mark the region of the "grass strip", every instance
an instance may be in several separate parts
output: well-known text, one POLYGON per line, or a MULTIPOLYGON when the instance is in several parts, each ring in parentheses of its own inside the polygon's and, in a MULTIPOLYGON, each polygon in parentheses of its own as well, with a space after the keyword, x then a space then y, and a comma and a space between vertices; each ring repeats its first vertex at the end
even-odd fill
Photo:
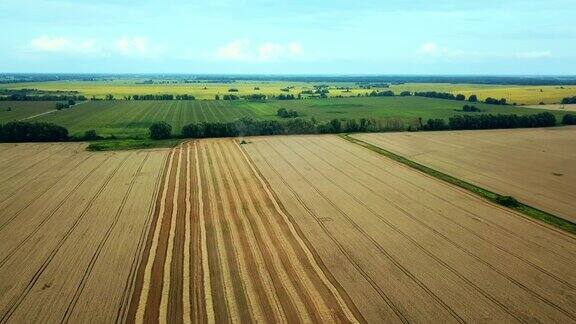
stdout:
POLYGON ((340 137, 350 142, 361 146, 415 169, 441 180, 457 186, 499 205, 509 208, 529 217, 534 218, 568 232, 572 234, 576 234, 576 223, 567 220, 557 216, 517 201, 517 200, 509 196, 504 196, 462 180, 418 163, 379 147, 358 139, 348 136, 351 134, 341 134, 340 137))
POLYGON ((170 139, 162 140, 140 139, 119 139, 117 140, 103 140, 94 142, 88 145, 86 149, 89 151, 112 151, 129 150, 140 149, 163 148, 171 148, 176 146, 185 139, 170 139))

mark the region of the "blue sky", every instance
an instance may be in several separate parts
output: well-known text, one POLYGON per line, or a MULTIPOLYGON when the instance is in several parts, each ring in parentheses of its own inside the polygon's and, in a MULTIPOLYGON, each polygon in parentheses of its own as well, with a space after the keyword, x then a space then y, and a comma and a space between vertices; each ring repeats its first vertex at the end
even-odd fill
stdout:
POLYGON ((340 74, 576 74, 576 1, 572 0, 435 0, 323 1, 231 0, 194 1, 79 0, 0 0, 0 27, 2 31, 0 51, 0 72, 195 73, 340 74))

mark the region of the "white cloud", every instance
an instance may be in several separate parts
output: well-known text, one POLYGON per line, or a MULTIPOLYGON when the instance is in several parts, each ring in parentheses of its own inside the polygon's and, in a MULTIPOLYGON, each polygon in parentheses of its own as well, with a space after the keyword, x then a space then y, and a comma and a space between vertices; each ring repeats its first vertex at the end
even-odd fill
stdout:
POLYGON ((552 56, 552 53, 549 51, 530 51, 528 52, 524 52, 516 53, 515 57, 519 58, 524 59, 533 59, 548 58, 552 56))
POLYGON ((115 40, 115 48, 120 54, 128 56, 154 56, 158 54, 161 48, 152 46, 146 37, 123 37, 115 40))
POLYGON ((57 52, 80 53, 84 54, 89 53, 98 53, 101 49, 97 41, 93 39, 83 39, 75 40, 63 37, 43 36, 30 40, 30 46, 33 50, 43 52, 57 52))
POLYGON ((301 56, 303 52, 302 45, 296 42, 286 44, 272 43, 265 43, 261 45, 258 49, 258 58, 263 61, 267 61, 285 58, 292 58, 296 57, 301 56))
POLYGON ((216 54, 216 58, 220 59, 229 60, 246 60, 251 56, 249 52, 250 52, 250 41, 246 39, 239 39, 231 42, 217 49, 216 54))
POLYGON ((303 54, 303 48, 301 44, 297 42, 281 43, 266 42, 255 46, 247 39, 238 39, 218 48, 215 53, 215 58, 223 60, 248 61, 271 61, 281 59, 290 59, 298 57, 303 54))
POLYGON ((465 56, 476 56, 479 54, 476 52, 472 53, 468 53, 462 50, 458 49, 453 49, 446 47, 441 46, 434 42, 425 42, 419 47, 418 52, 421 55, 430 57, 441 58, 457 58, 465 56))
POLYGON ((71 55, 97 55, 110 56, 120 54, 126 56, 153 57, 161 53, 161 47, 158 45, 152 45, 147 38, 138 36, 132 37, 122 37, 115 39, 104 40, 100 39, 82 38, 70 38, 59 36, 41 36, 30 40, 28 48, 33 51, 47 53, 65 53, 71 55))
POLYGON ((434 54, 438 52, 438 46, 436 43, 428 42, 427 43, 423 43, 420 47, 418 51, 423 54, 434 54))

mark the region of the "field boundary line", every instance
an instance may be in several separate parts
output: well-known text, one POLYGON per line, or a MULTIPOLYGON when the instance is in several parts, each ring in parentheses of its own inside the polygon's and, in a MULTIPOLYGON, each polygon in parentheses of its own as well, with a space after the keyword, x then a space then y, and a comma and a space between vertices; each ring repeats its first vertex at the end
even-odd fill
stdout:
MULTIPOLYGON (((356 138, 351 137, 350 134, 340 134, 339 137, 347 141, 365 148, 400 163, 424 173, 435 178, 456 186, 499 206, 499 207, 513 210, 537 224, 543 226, 542 222, 550 226, 545 227, 565 234, 566 232, 575 235, 576 233, 576 224, 563 218, 531 206, 521 202, 516 207, 507 207, 498 203, 497 199, 505 197, 504 196, 463 180, 431 168, 402 156, 377 146, 356 138)), ((569 236, 571 239, 576 240, 575 236, 569 236)))
POLYGON ((259 172, 240 145, 236 140, 232 140, 243 156, 250 168, 261 184, 263 188, 273 204, 273 205, 276 210, 283 218, 291 232, 305 253, 309 261, 323 282, 332 293, 345 314, 352 323, 359 322, 346 302, 340 294, 337 288, 332 283, 318 264, 311 251, 296 230, 294 225, 283 211, 268 185, 263 179, 259 172))

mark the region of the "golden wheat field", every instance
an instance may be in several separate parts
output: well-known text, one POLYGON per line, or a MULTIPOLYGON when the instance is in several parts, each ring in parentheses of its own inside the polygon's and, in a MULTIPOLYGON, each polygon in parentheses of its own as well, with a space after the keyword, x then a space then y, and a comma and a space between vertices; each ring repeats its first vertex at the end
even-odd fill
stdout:
POLYGON ((236 138, 188 141, 173 149, 94 153, 84 151, 83 144, 0 144, 0 233, 0 321, 16 323, 93 322, 146 323, 150 322, 193 323, 277 322, 327 323, 360 322, 576 322, 576 237, 486 201, 335 136, 248 137, 243 145, 236 138))
POLYGON ((576 126, 558 128, 438 132, 425 133, 356 134, 355 137, 386 149, 420 163, 502 194, 516 197, 530 205, 576 222, 576 126))

